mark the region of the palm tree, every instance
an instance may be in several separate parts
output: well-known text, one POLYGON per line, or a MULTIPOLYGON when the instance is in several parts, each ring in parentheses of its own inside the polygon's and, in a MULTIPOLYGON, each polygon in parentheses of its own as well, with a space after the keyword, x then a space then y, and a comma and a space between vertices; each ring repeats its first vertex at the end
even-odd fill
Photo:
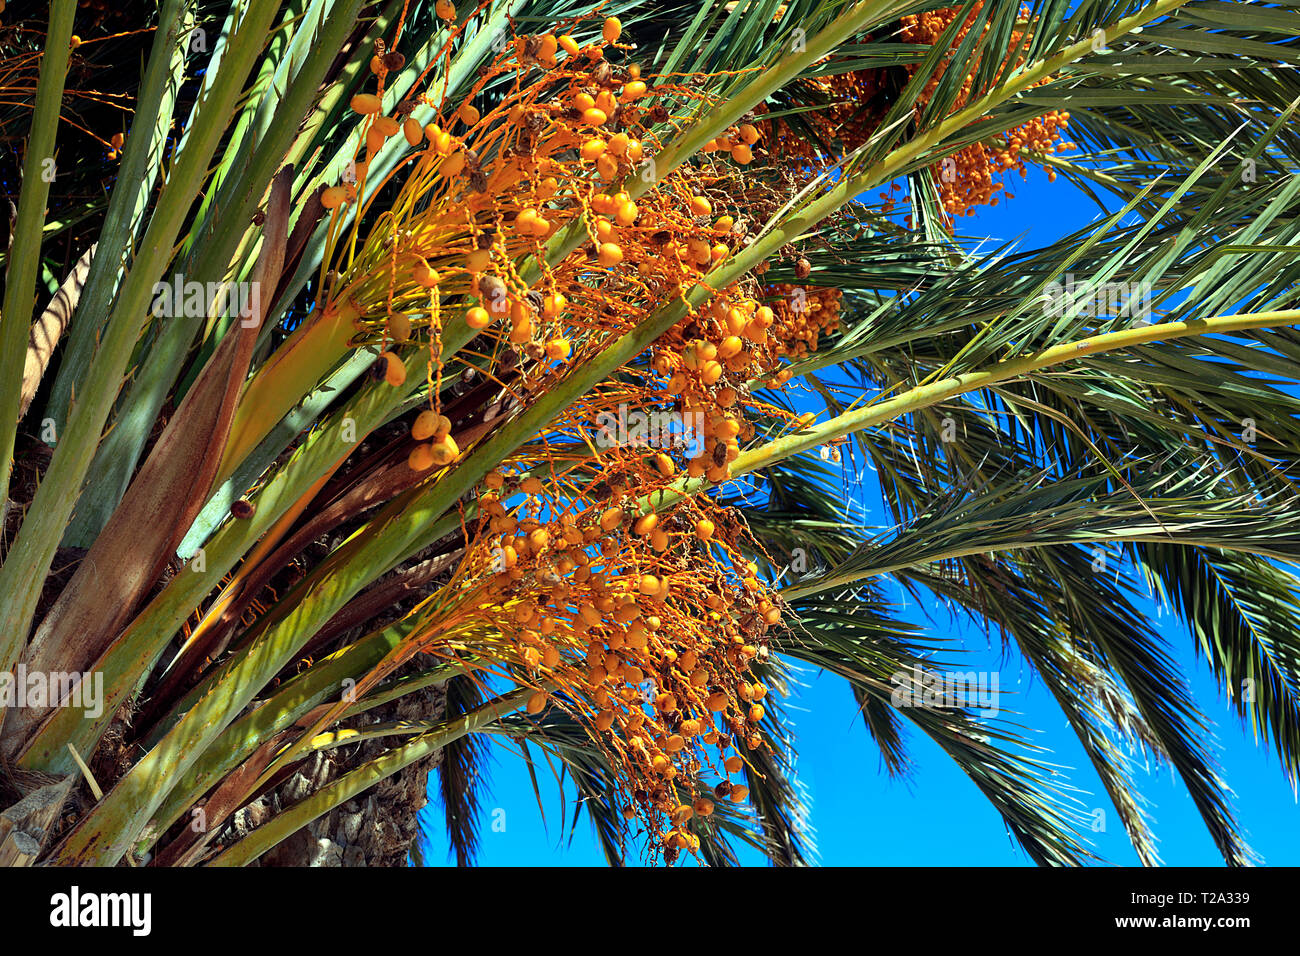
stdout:
POLYGON ((663 859, 734 863, 737 840, 786 865, 812 860, 782 705, 791 660, 843 676, 891 773, 905 772, 904 721, 936 740, 979 787, 1035 862, 1073 865, 1093 858, 1060 789, 1013 726, 963 706, 906 706, 898 676, 934 671, 936 642, 899 619, 880 584, 886 577, 955 605, 1003 636, 1048 687, 1086 750, 1143 863, 1158 862, 1123 748, 1134 741, 1176 768, 1228 864, 1251 860, 1186 683, 1133 599, 1148 580, 1175 606, 1239 712, 1273 746, 1294 785, 1299 751, 1296 554, 1297 158, 1294 18, 1281 6, 1184 0, 1114 3, 739 2, 586 4, 516 0, 458 12, 449 1, 165 0, 140 42, 144 63, 111 191, 93 199, 96 143, 74 129, 64 96, 69 59, 96 40, 72 0, 53 0, 35 89, 3 123, 28 123, 0 325, 0 442, 5 454, 0 674, 23 675, 2 701, 0 860, 59 864, 400 865, 418 845, 416 817, 435 766, 458 861, 475 857, 487 748, 494 740, 571 773, 611 863, 641 844, 663 859), (1049 249, 991 251, 953 237, 1006 174, 1030 161, 1096 196, 1106 218, 1049 249), (891 525, 871 528, 852 491, 858 468, 874 468, 891 525), (824 402, 825 414, 795 414, 792 380, 824 402), (647 411, 677 426, 636 442, 647 411), (79 229, 65 228, 75 183, 79 229), (53 297, 38 315, 38 279, 53 297))

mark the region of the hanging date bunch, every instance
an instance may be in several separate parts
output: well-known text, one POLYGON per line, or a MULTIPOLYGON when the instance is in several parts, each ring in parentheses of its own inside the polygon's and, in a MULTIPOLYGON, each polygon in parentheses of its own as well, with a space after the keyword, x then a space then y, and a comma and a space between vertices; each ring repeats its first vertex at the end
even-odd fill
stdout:
MULTIPOLYGON (((778 603, 743 554, 756 548, 739 519, 705 495, 685 497, 660 515, 649 502, 684 477, 726 483, 742 442, 755 433, 749 414, 793 417, 761 401, 752 390, 787 382, 782 360, 815 349, 818 331, 833 328, 838 293, 767 286, 753 274, 725 285, 587 395, 483 482, 461 567, 435 597, 441 626, 418 636, 426 653, 479 661, 474 667, 535 689, 528 711, 559 706, 582 722, 617 773, 624 816, 643 825, 667 860, 700 846, 689 820, 712 814, 714 799, 744 802, 743 755, 762 746, 767 684, 749 671, 757 660, 771 673, 765 634, 782 619, 778 603), (660 436, 657 453, 600 423, 625 418, 630 408, 670 417, 682 427, 660 436)), ((614 66, 605 53, 620 46, 620 24, 609 17, 601 41, 581 48, 565 31, 513 36, 459 103, 415 97, 436 115, 423 125, 406 111, 383 114, 382 85, 394 62, 378 50, 371 66, 379 89, 354 95, 350 107, 365 119, 348 177, 320 193, 333 218, 321 306, 323 320, 355 348, 378 347, 389 386, 405 389, 410 348, 428 351, 427 407, 412 420, 406 461, 411 471, 432 481, 471 450, 444 402, 444 356, 462 347, 486 378, 509 382, 509 394, 525 404, 637 326, 666 301, 681 301, 744 241, 732 210, 737 173, 752 161, 758 130, 742 122, 709 145, 702 160, 659 174, 653 158, 705 85, 684 77, 646 76, 635 63, 614 66), (401 151, 386 184, 397 186, 366 236, 346 226, 348 210, 380 193, 368 181, 384 150, 401 151)))
MULTIPOLYGON (((909 76, 916 75, 919 65, 902 67, 861 69, 806 78, 798 82, 802 97, 819 108, 799 115, 804 128, 796 129, 781 116, 760 122, 761 131, 774 143, 774 151, 793 172, 816 170, 863 145, 878 132, 885 116, 909 76)), ((930 167, 943 210, 949 219, 972 215, 980 205, 995 205, 1006 187, 995 177, 1013 170, 1025 177, 1031 153, 1046 157, 1060 150, 1074 148, 1074 144, 1063 140, 1069 121, 1069 112, 1052 110, 986 142, 974 143, 930 167)), ((929 48, 938 44, 955 51, 973 27, 984 4, 978 2, 951 36, 944 35, 961 14, 961 7, 942 8, 904 17, 899 20, 897 38, 901 42, 929 48)), ((911 107, 919 118, 954 62, 954 52, 940 64, 911 107)), ((979 59, 965 58, 959 68, 967 71, 952 107, 955 112, 969 104, 979 59)), ((1023 50, 1032 35, 1029 9, 1025 7, 1011 38, 1011 50, 1023 50)), ((894 206, 889 194, 881 194, 886 212, 894 206)), ((1049 181, 1055 181, 1056 173, 1049 165, 1047 172, 1049 181)), ((1024 64, 1023 56, 1015 58, 1017 67, 1024 64)), ((1047 76, 1035 86, 1051 81, 1047 76)))
MULTIPOLYGON (((1049 156, 1059 149, 1073 149, 1074 144, 1062 140, 1069 122, 1069 112, 1051 110, 985 143, 973 143, 932 168, 944 211, 951 217, 974 215, 975 206, 997 205, 999 192, 1013 198, 996 176, 1014 170, 1024 178, 1027 174, 1027 151, 1049 156)), ((935 44, 960 14, 960 8, 945 8, 903 18, 902 39, 906 42, 931 45, 935 44)), ((918 113, 926 106, 951 62, 950 57, 922 91, 915 108, 918 113)), ((954 109, 964 108, 970 101, 974 79, 974 67, 970 67, 954 104, 954 109)), ((1024 6, 1020 12, 1025 29, 1012 32, 1012 49, 1023 49, 1027 39, 1029 10, 1024 6)), ((954 48, 970 31, 982 5, 976 4, 950 43, 954 48)), ((1048 181, 1056 180, 1056 172, 1048 167, 1048 181)), ((1016 58, 1016 67, 1025 64, 1022 56, 1016 58)), ((1052 77, 1046 77, 1036 85, 1049 82, 1052 77)))

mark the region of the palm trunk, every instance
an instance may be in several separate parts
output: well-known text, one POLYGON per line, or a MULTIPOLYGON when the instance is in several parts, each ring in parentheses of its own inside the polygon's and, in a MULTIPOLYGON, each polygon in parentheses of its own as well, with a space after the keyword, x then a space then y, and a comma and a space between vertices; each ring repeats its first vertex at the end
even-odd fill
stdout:
MULTIPOLYGON (((441 750, 387 778, 360 797, 350 800, 315 820, 261 856, 253 865, 295 867, 405 867, 418 834, 417 814, 427 801, 428 775, 440 764, 441 750)), ((317 752, 281 785, 237 812, 217 842, 228 843, 241 838, 258 826, 347 773, 380 755, 396 738, 383 738, 317 752)), ((445 710, 445 693, 440 687, 430 687, 403 697, 368 714, 372 723, 400 720, 438 720, 445 710)))

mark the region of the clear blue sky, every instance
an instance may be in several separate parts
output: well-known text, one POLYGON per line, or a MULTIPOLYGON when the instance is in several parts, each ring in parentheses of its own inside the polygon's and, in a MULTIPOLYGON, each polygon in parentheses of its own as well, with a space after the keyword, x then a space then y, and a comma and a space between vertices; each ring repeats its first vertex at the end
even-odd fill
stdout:
MULTIPOLYGON (((787 701, 798 743, 797 775, 807 789, 818 851, 822 864, 913 866, 944 865, 1032 865, 1005 831, 1000 816, 937 746, 915 731, 907 739, 916 770, 909 781, 891 780, 882 772, 878 751, 863 727, 849 689, 841 679, 804 668, 799 692, 787 701)), ((1189 635, 1172 614, 1149 603, 1143 607, 1171 645, 1174 658, 1191 678, 1193 696, 1215 726, 1223 775, 1236 794, 1235 808, 1248 840, 1266 865, 1300 865, 1300 811, 1274 754, 1257 744, 1219 691, 1206 663, 1196 660, 1189 635)), ((998 670, 1004 708, 1019 713, 1011 719, 1031 730, 1030 739, 1052 752, 1042 756, 1060 767, 1085 812, 1104 808, 1106 830, 1088 835, 1096 852, 1112 863, 1137 866, 1137 859, 1091 766, 1049 694, 1014 655, 1002 661, 998 640, 939 611, 932 620, 896 587, 893 593, 908 603, 900 616, 960 642, 971 653, 960 657, 961 670, 998 670)), ((544 826, 527 771, 519 758, 499 746, 495 752, 479 863, 484 865, 603 866, 605 860, 589 823, 582 818, 570 843, 555 780, 539 767, 546 817, 544 826), (492 829, 492 811, 505 823, 501 832, 492 829)), ((1018 239, 1026 249, 1049 243, 1096 218, 1097 207, 1062 178, 1049 185, 1043 172, 1032 168, 1026 181, 1010 180, 1015 197, 962 222, 963 231, 984 233, 999 241, 1018 239)), ((1134 771, 1167 865, 1223 865, 1177 773, 1168 768, 1134 771)), ((425 854, 429 865, 444 865, 448 859, 439 801, 432 786, 427 829, 436 836, 425 854)), ((742 863, 761 864, 758 854, 741 849, 742 863)), ((879 501, 867 500, 879 519, 879 501)), ((571 814, 573 795, 570 789, 565 807, 571 814)))

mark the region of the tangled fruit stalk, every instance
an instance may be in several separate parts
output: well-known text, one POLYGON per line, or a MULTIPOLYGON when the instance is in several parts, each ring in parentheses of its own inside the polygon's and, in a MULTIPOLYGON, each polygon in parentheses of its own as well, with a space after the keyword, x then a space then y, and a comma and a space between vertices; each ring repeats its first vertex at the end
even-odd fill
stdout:
MULTIPOLYGON (((689 820, 713 813, 713 798, 745 801, 743 752, 763 747, 766 685, 750 673, 755 662, 775 673, 765 635, 782 620, 779 602, 744 555, 761 551, 739 518, 705 495, 684 499, 672 513, 656 514, 646 503, 682 473, 726 483, 755 411, 787 421, 794 417, 755 398, 750 383, 778 387, 790 379, 780 360, 805 354, 837 323, 839 292, 763 283, 749 275, 722 288, 610 378, 596 386, 484 480, 458 570, 430 600, 437 622, 417 635, 422 649, 535 688, 528 711, 559 706, 583 723, 619 780, 619 802, 628 821, 641 819, 668 861, 700 846, 689 820), (600 423, 624 419, 630 408, 688 422, 694 441, 663 437, 658 452, 621 441, 600 423)), ((372 66, 381 91, 354 96, 351 108, 365 118, 353 181, 325 188, 321 204, 334 212, 322 311, 354 332, 353 345, 384 348, 385 376, 394 388, 405 384, 406 365, 392 348, 429 348, 428 406, 412 422, 408 467, 434 481, 484 430, 469 433, 465 418, 477 410, 443 406, 444 316, 461 314, 476 336, 461 352, 520 406, 561 383, 568 368, 598 354, 668 301, 681 300, 744 241, 744 230, 727 210, 751 199, 738 170, 753 159, 758 129, 742 123, 710 142, 701 161, 662 175, 635 202, 621 184, 639 174, 683 109, 704 100, 699 76, 645 76, 637 66, 613 66, 604 56, 622 34, 617 19, 604 22, 603 41, 580 49, 568 34, 515 35, 460 103, 430 102, 438 117, 421 128, 407 108, 381 115, 382 82, 397 63, 378 48, 372 66), (342 211, 364 195, 373 158, 390 148, 403 151, 392 176, 396 194, 364 238, 344 235, 342 211), (578 222, 587 240, 558 257, 547 241, 578 222), (480 110, 489 83, 506 91, 480 110)))

